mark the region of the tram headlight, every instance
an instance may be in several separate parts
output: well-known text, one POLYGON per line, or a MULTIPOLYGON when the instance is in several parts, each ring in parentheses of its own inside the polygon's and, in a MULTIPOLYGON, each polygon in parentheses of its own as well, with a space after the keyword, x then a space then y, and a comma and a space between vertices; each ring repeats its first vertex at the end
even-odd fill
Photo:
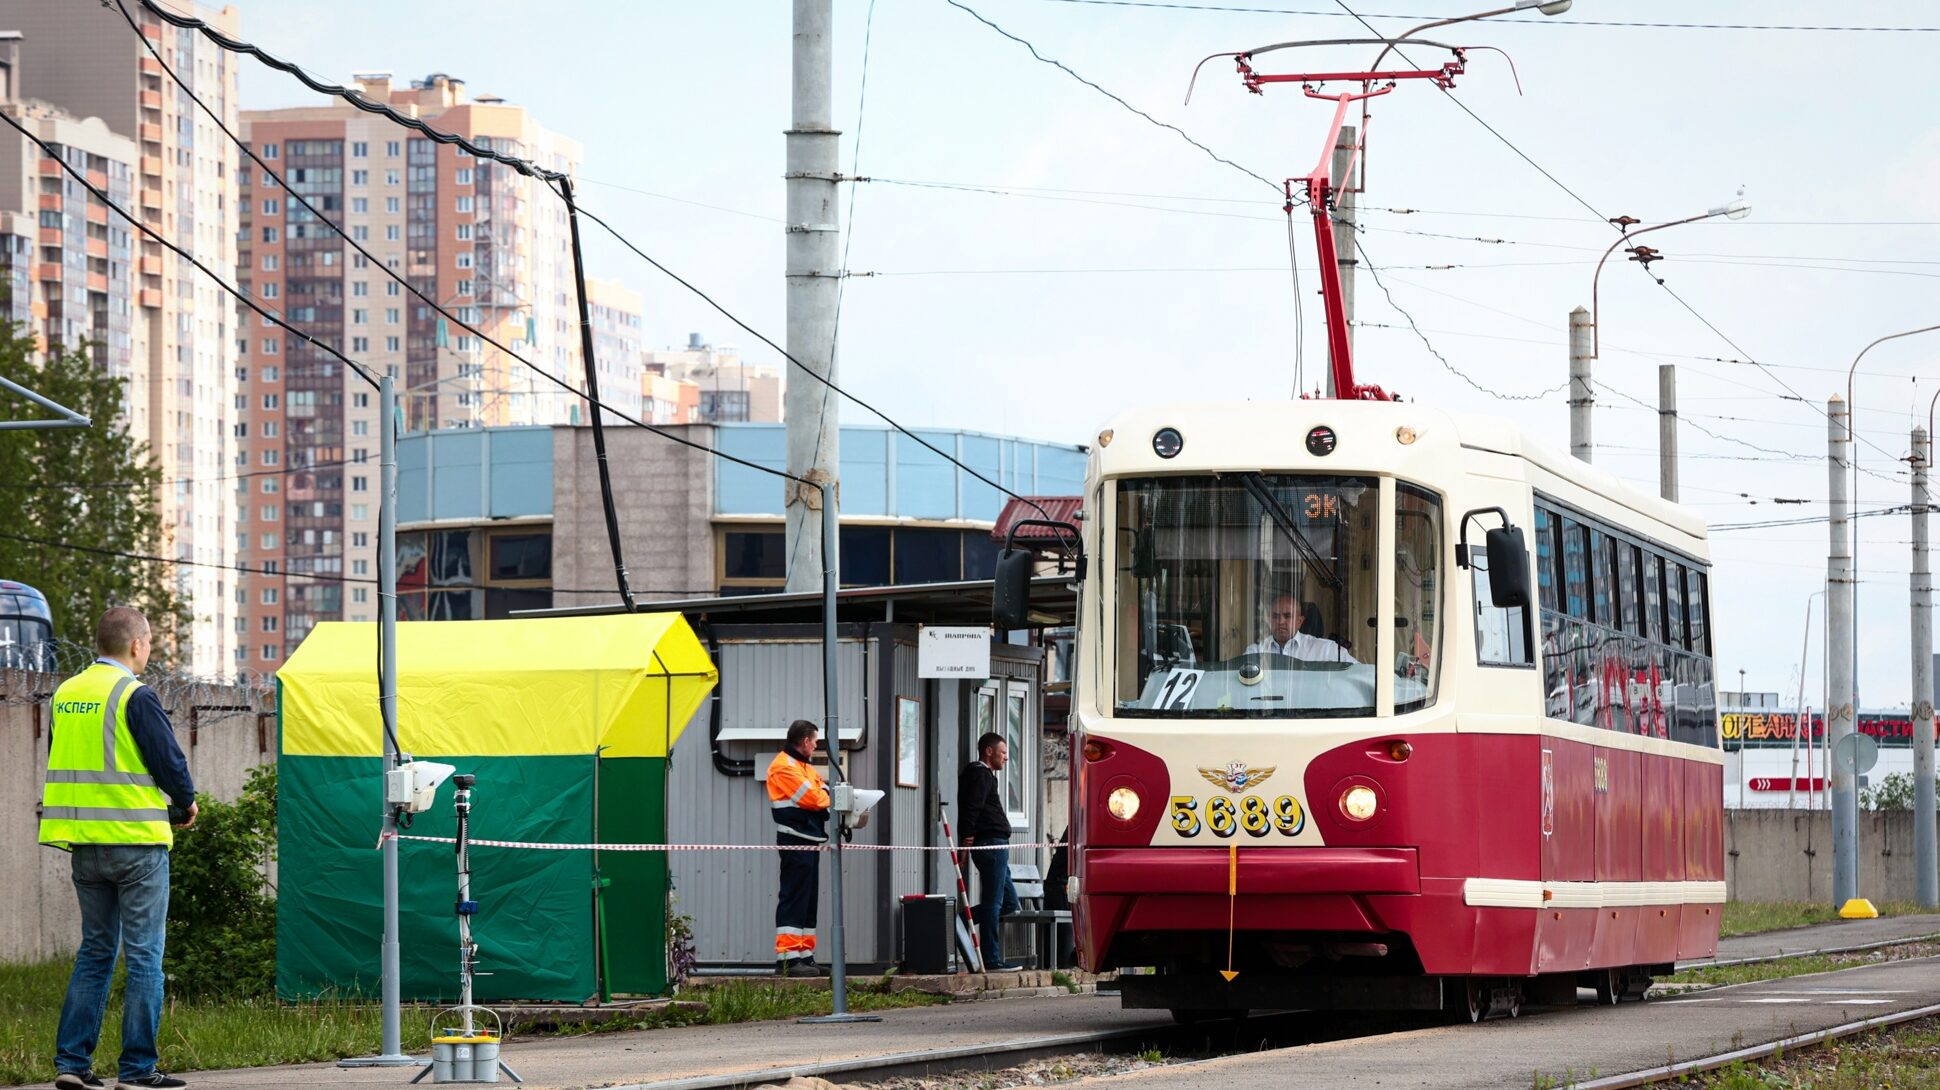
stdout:
POLYGON ((1108 812, 1119 821, 1130 822, 1135 818, 1140 808, 1141 802, 1139 794, 1132 788, 1122 786, 1110 791, 1106 803, 1108 812))
POLYGON ((1340 799, 1340 809, 1345 816, 1356 821, 1367 821, 1375 815, 1378 805, 1378 797, 1372 788, 1365 785, 1356 784, 1344 791, 1340 799))
POLYGON ((1176 428, 1166 427, 1155 432, 1152 442, 1154 452, 1161 458, 1168 459, 1175 457, 1182 451, 1184 443, 1181 433, 1176 428))

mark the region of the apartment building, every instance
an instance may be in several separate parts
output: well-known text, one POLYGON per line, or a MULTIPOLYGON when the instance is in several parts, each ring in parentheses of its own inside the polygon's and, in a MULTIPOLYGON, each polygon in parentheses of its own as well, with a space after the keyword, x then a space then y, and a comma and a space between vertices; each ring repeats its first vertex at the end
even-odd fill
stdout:
MULTIPOLYGON (((576 303, 564 205, 545 183, 334 100, 328 105, 244 112, 243 136, 276 173, 375 257, 367 260, 256 169, 241 173, 242 275, 251 291, 297 327, 397 381, 405 427, 412 431, 568 421, 578 405, 580 358, 576 303), (447 320, 392 278, 393 272, 504 349, 447 320), (571 384, 564 389, 513 358, 513 352, 571 384)), ((378 416, 375 391, 325 354, 254 322, 245 336, 238 446, 253 476, 236 481, 237 542, 244 565, 271 573, 245 576, 239 609, 237 665, 272 671, 318 620, 375 620, 378 416)), ((387 73, 357 77, 363 94, 486 147, 570 173, 580 161, 580 145, 541 127, 524 108, 490 97, 468 98, 462 80, 439 73, 396 87, 387 73)), ((638 336, 637 296, 631 324, 613 318, 613 332, 638 336)), ((611 316, 624 310, 617 290, 606 298, 611 316)))
MULTIPOLYGON (((22 314, 22 281, 29 295, 23 311, 50 340, 89 337, 105 370, 127 376, 131 430, 150 445, 167 483, 159 497, 171 555, 178 559, 177 584, 194 615, 183 665, 204 673, 224 673, 232 665, 235 546, 230 514, 239 322, 235 301, 214 281, 95 202, 35 149, 27 156, 15 148, 6 185, 29 199, 0 201, 0 213, 31 216, 34 235, 24 252, 32 266, 23 278, 16 260, 23 252, 20 233, 0 236, 10 264, 11 313, 22 314)), ((0 12, 0 31, 19 32, 7 82, 44 137, 110 195, 227 282, 236 280, 236 148, 149 52, 151 43, 175 73, 234 129, 238 60, 194 31, 177 29, 137 9, 139 37, 113 6, 58 0, 10 0, 0 12)), ((228 34, 241 32, 237 9, 183 5, 228 34)))
POLYGON ((643 354, 645 372, 692 384, 698 389, 698 406, 694 423, 779 423, 782 418, 782 400, 785 383, 780 366, 743 363, 735 346, 715 346, 705 342, 702 333, 691 333, 686 348, 653 350, 643 354))
MULTIPOLYGON (((594 356, 596 360, 602 401, 633 419, 642 419, 642 341, 644 320, 643 299, 638 293, 617 282, 589 278, 587 282, 589 313, 594 334, 594 356)), ((576 423, 585 418, 576 404, 563 422, 576 423)), ((578 385, 584 390, 583 369, 579 372, 578 385)), ((623 422, 609 414, 605 419, 610 423, 623 422)), ((534 421, 534 423, 561 423, 556 421, 534 421)))

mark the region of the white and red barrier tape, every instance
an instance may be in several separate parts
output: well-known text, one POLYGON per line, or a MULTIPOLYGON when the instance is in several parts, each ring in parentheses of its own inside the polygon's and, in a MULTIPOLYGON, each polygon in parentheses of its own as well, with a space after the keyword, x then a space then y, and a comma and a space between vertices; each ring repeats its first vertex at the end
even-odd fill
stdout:
MULTIPOLYGON (((828 843, 791 845, 768 844, 756 845, 714 844, 626 844, 526 842, 474 838, 467 839, 468 846, 557 851, 589 850, 635 852, 652 851, 830 851, 833 846, 828 843)), ((845 843, 844 850, 940 852, 952 851, 951 846, 896 845, 845 843)), ((1053 849, 1061 845, 1031 842, 993 845, 957 846, 956 851, 986 851, 1024 849, 1053 849)), ((456 838, 424 836, 409 834, 393 834, 397 840, 447 844, 456 844, 456 838)))

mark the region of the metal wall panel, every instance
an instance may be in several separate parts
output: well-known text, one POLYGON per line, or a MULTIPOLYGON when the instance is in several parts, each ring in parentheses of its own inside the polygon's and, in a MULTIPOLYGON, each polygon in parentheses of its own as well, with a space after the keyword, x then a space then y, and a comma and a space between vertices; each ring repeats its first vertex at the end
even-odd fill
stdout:
MULTIPOLYGON (((846 767, 855 785, 887 792, 869 826, 857 832, 851 844, 940 845, 935 815, 948 806, 954 825, 956 782, 970 744, 965 707, 980 682, 919 680, 914 626, 844 624, 838 659, 839 709, 846 722, 863 724, 859 748, 845 750, 846 767), (921 787, 896 787, 896 715, 899 696, 922 701, 921 787)), ((702 964, 760 966, 773 962, 773 912, 778 886, 776 853, 757 851, 674 852, 670 861, 678 912, 693 917, 697 956, 702 964)), ((674 843, 769 845, 775 842, 762 776, 779 743, 723 743, 723 761, 753 761, 753 775, 730 774, 718 768, 709 736, 713 707, 704 705, 674 750, 671 773, 669 836, 674 843)), ((819 719, 822 677, 820 643, 802 626, 737 626, 712 629, 720 681, 715 693, 723 724, 785 723, 795 718, 819 719)), ((889 965, 898 960, 898 901, 903 894, 956 891, 946 853, 844 851, 846 947, 851 966, 889 965)), ((1032 683, 1028 723, 1038 723, 1036 684, 1040 670, 1036 649, 993 645, 993 673, 1032 683)), ((826 961, 831 943, 830 872, 825 863, 818 920, 818 954, 826 961)), ((1033 825, 1019 841, 1040 839, 1043 788, 1034 784, 1033 825)), ((1031 770, 1039 767, 1036 730, 1031 732, 1033 753, 1017 755, 1031 770)))

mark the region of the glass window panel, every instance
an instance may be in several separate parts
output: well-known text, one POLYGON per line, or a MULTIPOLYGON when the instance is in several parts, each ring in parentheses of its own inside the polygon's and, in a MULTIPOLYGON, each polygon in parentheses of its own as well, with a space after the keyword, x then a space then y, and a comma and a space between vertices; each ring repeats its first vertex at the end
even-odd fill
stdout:
POLYGON ((429 536, 431 550, 430 565, 431 585, 436 586, 460 586, 474 584, 471 550, 471 531, 461 530, 432 532, 429 536))
POLYGON ((1484 665, 1523 665, 1529 662, 1526 610, 1522 607, 1499 608, 1492 605, 1488 571, 1485 557, 1478 557, 1471 567, 1474 596, 1475 624, 1478 662, 1484 665))
POLYGON ((485 618, 498 619, 508 618, 516 611, 551 608, 553 600, 552 590, 537 588, 490 588, 485 593, 485 618))
POLYGON ((1708 636, 1708 574, 1700 570, 1692 570, 1687 581, 1687 597, 1688 629, 1691 651, 1708 658, 1711 652, 1708 636))
POLYGON ((899 530, 894 533, 894 571, 896 584, 951 582, 961 579, 961 538, 957 531, 922 530, 899 530))
POLYGON ((1561 579, 1560 564, 1561 558, 1558 537, 1560 530, 1560 519, 1546 508, 1537 507, 1535 514, 1535 530, 1537 561, 1537 576, 1540 608, 1545 611, 1561 611, 1561 579))
POLYGON ((514 580, 547 579, 551 574, 552 535, 548 533, 527 534, 497 534, 489 538, 489 577, 494 580, 514 580))
MULTIPOLYGON (((1377 602, 1378 483, 1374 478, 1308 474, 1234 473, 1119 481, 1112 534, 1120 629, 1112 685, 1120 715, 1239 718, 1374 714, 1375 669, 1351 641, 1372 644, 1376 624, 1392 624, 1391 602, 1377 602)), ((1415 558, 1422 565, 1439 564, 1439 552, 1415 558)))
POLYGON ((1568 720, 1571 715, 1570 659, 1567 649, 1569 619, 1557 612, 1545 609, 1541 614, 1546 717, 1568 720))
POLYGON ((781 579, 786 576, 785 534, 780 531, 730 531, 724 534, 724 577, 730 579, 781 579))
POLYGON ((1439 671, 1440 631, 1439 559, 1442 554, 1442 508, 1438 497, 1411 484, 1397 484, 1396 507, 1394 593, 1397 655, 1394 710, 1399 714, 1432 704, 1436 697, 1439 671))
POLYGON ((990 579, 994 576, 996 559, 1000 550, 998 543, 990 534, 978 531, 969 531, 962 534, 963 566, 962 578, 966 580, 990 579))
POLYGON ((1644 635, 1654 643, 1661 644, 1665 642, 1662 579, 1663 562, 1657 554, 1647 551, 1643 556, 1644 570, 1643 586, 1644 594, 1644 616, 1645 624, 1644 635))
POLYGON ((1686 634, 1684 592, 1685 570, 1681 564, 1667 560, 1665 566, 1666 641, 1674 648, 1687 649, 1686 634))
POLYGON ((1630 542, 1614 541, 1617 572, 1617 581, 1621 626, 1626 633, 1642 634, 1639 604, 1639 548, 1630 542))
POLYGON ((1027 816, 1026 770, 1029 754, 1026 746, 1028 725, 1027 720, 1028 696, 1021 683, 1012 682, 1008 685, 1005 720, 1003 734, 1010 754, 1003 775, 1007 810, 1016 818, 1027 816))
POLYGON ((890 584, 891 530, 886 527, 843 527, 840 531, 840 557, 841 583, 851 586, 882 586, 890 584))
POLYGON ((1613 538, 1593 528, 1590 532, 1591 566, 1591 621, 1614 628, 1619 626, 1614 605, 1616 590, 1615 579, 1615 543, 1613 538))
POLYGON ((1591 620, 1590 597, 1589 559, 1590 553, 1588 528, 1568 518, 1562 518, 1564 591, 1564 608, 1570 617, 1580 620, 1591 620))
POLYGON ((1595 644, 1601 631, 1588 622, 1571 617, 1568 627, 1569 642, 1571 721, 1583 726, 1596 726, 1599 721, 1599 706, 1596 667, 1595 644))

